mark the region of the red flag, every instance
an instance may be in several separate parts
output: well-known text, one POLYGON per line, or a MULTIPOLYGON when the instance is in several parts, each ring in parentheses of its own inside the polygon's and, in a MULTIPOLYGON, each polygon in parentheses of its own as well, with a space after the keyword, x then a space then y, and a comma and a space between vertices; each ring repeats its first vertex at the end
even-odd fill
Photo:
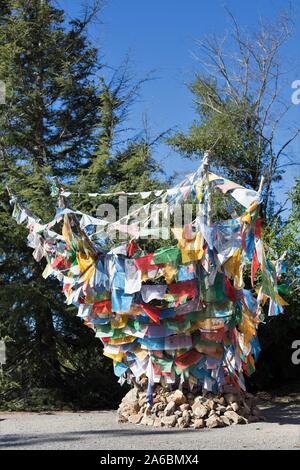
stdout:
POLYGON ((143 310, 154 322, 159 324, 160 322, 160 309, 154 306, 147 305, 143 304, 141 304, 141 306, 143 310))
POLYGON ((175 364, 181 369, 185 369, 190 366, 197 363, 203 356, 203 354, 199 352, 195 349, 191 349, 193 350, 188 351, 181 355, 177 357, 175 357, 175 364))
POLYGON ((136 252, 137 248, 137 246, 134 240, 131 240, 128 245, 127 249, 127 253, 128 257, 132 257, 135 252, 136 252))
POLYGON ((225 284, 226 296, 231 299, 231 300, 235 302, 236 300, 236 294, 235 289, 232 285, 228 277, 226 275, 225 277, 225 284))
POLYGON ((156 264, 158 265, 152 264, 151 263, 152 259, 154 255, 154 253, 150 253, 142 257, 134 259, 134 262, 137 268, 142 271, 148 271, 154 270, 162 266, 161 264, 156 264))
POLYGON ((255 237, 260 238, 261 238, 262 232, 262 220, 263 219, 259 218, 255 221, 255 226, 254 231, 255 237))
POLYGON ((183 281, 175 283, 169 284, 169 290, 171 294, 181 296, 187 295, 190 298, 195 298, 198 292, 197 285, 195 279, 184 281, 183 281))
POLYGON ((98 301, 94 303, 93 308, 93 314, 95 315, 100 314, 111 313, 112 311, 111 300, 105 300, 101 301, 98 301))
POLYGON ((259 263, 256 250, 254 250, 254 254, 252 259, 251 268, 251 284, 253 288, 254 286, 254 281, 255 275, 259 267, 259 263))

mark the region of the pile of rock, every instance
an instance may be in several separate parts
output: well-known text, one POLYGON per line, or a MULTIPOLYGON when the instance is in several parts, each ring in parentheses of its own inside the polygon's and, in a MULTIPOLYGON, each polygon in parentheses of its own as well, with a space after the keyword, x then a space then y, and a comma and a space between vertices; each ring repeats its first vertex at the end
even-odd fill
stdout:
POLYGON ((188 392, 184 393, 180 390, 170 391, 158 386, 153 393, 153 405, 151 408, 147 403, 146 392, 140 391, 136 388, 131 389, 123 399, 118 410, 118 421, 123 423, 127 422, 158 427, 164 426, 169 427, 191 428, 198 429, 206 427, 211 428, 229 426, 233 424, 246 424, 264 419, 255 404, 255 397, 249 393, 242 393, 229 386, 225 386, 223 393, 217 396, 212 394, 199 395, 199 393, 188 392))

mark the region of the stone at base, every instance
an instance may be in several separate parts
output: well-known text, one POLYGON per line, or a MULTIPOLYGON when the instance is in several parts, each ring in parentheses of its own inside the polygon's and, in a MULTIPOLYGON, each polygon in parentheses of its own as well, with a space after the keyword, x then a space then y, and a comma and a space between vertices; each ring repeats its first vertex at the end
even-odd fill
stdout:
POLYGON ((215 395, 208 393, 201 395, 197 392, 194 393, 190 392, 185 393, 180 390, 170 391, 160 386, 156 386, 153 395, 153 404, 152 409, 146 402, 146 392, 138 390, 134 388, 127 393, 120 404, 118 411, 118 421, 121 423, 128 423, 147 426, 162 427, 192 428, 194 429, 211 428, 211 429, 233 425, 247 424, 259 421, 264 419, 260 411, 255 405, 255 397, 250 394, 236 391, 230 386, 226 387, 223 394, 215 395))
POLYGON ((133 424, 137 424, 141 422, 140 421, 142 420, 142 415, 136 414, 134 415, 130 415, 128 419, 128 423, 129 422, 133 424))

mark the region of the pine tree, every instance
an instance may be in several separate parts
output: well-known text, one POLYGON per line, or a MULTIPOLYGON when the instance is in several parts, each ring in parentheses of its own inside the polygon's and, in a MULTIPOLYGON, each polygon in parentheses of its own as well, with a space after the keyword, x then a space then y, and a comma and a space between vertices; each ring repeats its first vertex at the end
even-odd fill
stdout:
MULTIPOLYGON (((80 192, 93 192, 142 191, 160 188, 163 182, 158 178, 162 175, 161 168, 153 156, 153 148, 158 139, 150 140, 146 131, 137 135, 128 136, 127 124, 130 108, 133 104, 140 88, 145 80, 133 81, 130 77, 127 68, 127 64, 123 64, 108 82, 101 76, 99 84, 99 112, 100 116, 96 129, 96 141, 95 150, 91 155, 80 175, 73 186, 73 190, 78 184, 80 192), (122 134, 126 134, 126 138, 122 138, 122 134)), ((78 201, 80 208, 95 210, 98 202, 82 195, 78 201)), ((110 199, 104 202, 116 202, 110 199)))
MULTIPOLYGON (((107 189, 147 189, 157 186, 158 167, 152 156, 152 145, 144 137, 132 138, 120 144, 117 137, 127 117, 128 108, 135 98, 139 84, 130 86, 124 71, 107 84, 102 78, 98 84, 99 67, 97 63, 97 52, 87 41, 85 21, 75 20, 65 27, 63 11, 54 7, 50 1, 30 0, 9 0, 0 2, 0 79, 6 83, 6 103, 0 106, 0 170, 3 177, 0 183, 1 202, 0 215, 0 336, 7 340, 8 360, 0 389, 0 396, 16 408, 36 407, 38 402, 43 408, 66 401, 81 407, 110 407, 118 401, 122 391, 114 378, 110 362, 101 356, 100 343, 75 315, 75 308, 66 306, 57 281, 41 278, 43 267, 32 258, 32 250, 26 246, 27 231, 12 220, 6 185, 37 215, 44 221, 51 220, 55 212, 55 201, 50 198, 50 177, 55 177, 65 186, 91 192, 107 189), (16 404, 10 400, 16 396, 16 404)), ((92 211, 96 208, 88 199, 82 198, 70 202, 81 205, 80 209, 92 211)))
MULTIPOLYGON (((41 277, 42 267, 32 259, 32 250, 26 247, 26 231, 12 220, 6 189, 6 183, 43 221, 51 220, 55 212, 55 202, 50 199, 49 177, 56 176, 72 179, 84 164, 94 144, 94 127, 99 118, 99 104, 93 75, 97 67, 96 50, 90 46, 85 33, 85 24, 81 21, 74 21, 65 29, 63 12, 53 7, 51 2, 35 0, 1 1, 0 32, 0 78, 6 85, 6 103, 1 105, 0 128, 1 172, 3 176, 0 184, 1 198, 1 272, 0 285, 1 307, 1 337, 8 338, 8 353, 7 376, 21 387, 24 396, 32 387, 59 389, 77 393, 74 380, 78 382, 79 372, 72 383, 68 379, 71 373, 84 368, 83 358, 87 361, 87 377, 92 368, 99 368, 98 376, 106 372, 106 366, 99 354, 99 343, 94 338, 92 332, 83 329, 80 320, 67 310, 57 283, 41 277), (78 352, 83 347, 82 360, 78 352)), ((108 371, 108 381, 113 378, 108 371)))

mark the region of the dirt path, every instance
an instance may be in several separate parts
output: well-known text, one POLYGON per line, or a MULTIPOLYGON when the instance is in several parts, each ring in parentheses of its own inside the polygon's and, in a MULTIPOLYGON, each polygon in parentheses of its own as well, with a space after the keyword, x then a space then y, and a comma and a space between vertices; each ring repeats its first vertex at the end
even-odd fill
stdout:
POLYGON ((270 405, 264 410, 266 422, 255 423, 247 425, 232 426, 228 428, 195 430, 156 428, 123 424, 118 424, 115 411, 71 413, 67 412, 45 413, 0 413, 0 449, 92 449, 105 450, 116 449, 120 450, 133 449, 160 449, 164 450, 173 449, 183 450, 190 449, 300 449, 300 404, 285 403, 270 405))

